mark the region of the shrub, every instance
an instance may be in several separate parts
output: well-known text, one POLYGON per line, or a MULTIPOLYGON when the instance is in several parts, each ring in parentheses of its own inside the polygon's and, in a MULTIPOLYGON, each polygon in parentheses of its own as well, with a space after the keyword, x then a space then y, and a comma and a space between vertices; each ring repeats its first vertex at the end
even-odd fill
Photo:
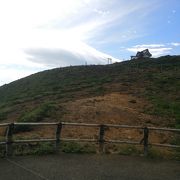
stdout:
POLYGON ((62 152, 69 153, 95 153, 96 151, 95 147, 93 145, 87 144, 87 143, 83 145, 83 144, 78 143, 74 142, 66 142, 68 143, 63 143, 62 146, 62 152))
POLYGON ((27 144, 19 144, 13 145, 14 147, 13 146, 14 151, 14 155, 40 155, 51 154, 55 153, 55 151, 54 144, 50 142, 43 142, 43 143, 27 144))
MULTIPOLYGON (((54 104, 49 102, 44 104, 43 104, 37 108, 32 110, 32 111, 24 113, 20 118, 18 121, 19 122, 38 122, 43 120, 44 118, 49 117, 55 114, 55 112, 57 108, 58 107, 54 104)), ((14 133, 21 132, 30 131, 32 130, 32 126, 24 125, 19 125, 14 128, 14 133)))
POLYGON ((49 117, 50 117, 54 111, 57 107, 54 104, 50 103, 46 103, 37 108, 31 111, 26 113, 21 117, 19 121, 22 122, 38 122, 42 120, 44 119, 42 118, 49 117))
POLYGON ((155 149, 156 148, 150 148, 148 152, 147 158, 154 159, 163 159, 164 157, 162 153, 160 151, 155 149))
POLYGON ((33 154, 42 155, 47 154, 51 154, 55 153, 55 149, 53 144, 51 143, 47 143, 49 142, 45 143, 40 143, 38 148, 35 149, 33 153, 33 154))
POLYGON ((140 154, 140 152, 135 146, 129 145, 126 145, 122 146, 119 150, 119 154, 124 155, 135 155, 140 154))
POLYGON ((5 120, 7 117, 7 113, 4 112, 0 112, 0 120, 5 120))

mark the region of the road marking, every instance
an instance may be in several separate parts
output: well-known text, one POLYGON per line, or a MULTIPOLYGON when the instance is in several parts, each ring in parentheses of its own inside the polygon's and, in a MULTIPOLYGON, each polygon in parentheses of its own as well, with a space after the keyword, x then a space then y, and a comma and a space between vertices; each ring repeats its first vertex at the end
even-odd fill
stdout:
POLYGON ((34 171, 24 166, 23 166, 20 164, 7 158, 5 159, 12 164, 13 164, 29 172, 34 175, 39 177, 44 180, 51 180, 49 179, 34 171))

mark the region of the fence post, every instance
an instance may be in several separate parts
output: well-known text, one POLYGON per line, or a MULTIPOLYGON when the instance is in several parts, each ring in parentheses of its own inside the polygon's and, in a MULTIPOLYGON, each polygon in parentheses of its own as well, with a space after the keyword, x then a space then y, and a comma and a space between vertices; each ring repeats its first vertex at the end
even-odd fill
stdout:
POLYGON ((144 148, 144 155, 147 156, 148 154, 148 141, 149 131, 148 127, 145 127, 144 130, 144 136, 140 143, 141 145, 143 142, 144 148))
POLYGON ((6 156, 11 156, 13 153, 12 142, 13 144, 13 135, 14 123, 12 123, 8 125, 6 133, 6 156))
POLYGON ((99 138, 99 152, 102 153, 104 152, 104 140, 105 142, 104 138, 105 130, 105 125, 100 125, 99 138))
POLYGON ((56 152, 60 151, 59 150, 60 144, 60 138, 62 127, 62 123, 58 123, 57 125, 56 134, 56 146, 55 144, 56 152))

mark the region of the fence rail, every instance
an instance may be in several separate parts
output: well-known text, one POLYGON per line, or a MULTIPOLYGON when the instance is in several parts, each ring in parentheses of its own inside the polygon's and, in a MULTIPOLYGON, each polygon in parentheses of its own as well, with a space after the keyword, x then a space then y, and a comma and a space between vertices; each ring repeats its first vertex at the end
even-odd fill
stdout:
POLYGON ((102 153, 104 149, 104 144, 109 143, 131 144, 137 145, 141 143, 144 147, 144 154, 147 155, 148 153, 148 147, 149 145, 153 146, 164 147, 176 148, 180 148, 180 146, 178 145, 164 144, 153 143, 149 144, 149 131, 167 131, 175 133, 180 133, 180 129, 162 128, 156 127, 152 127, 132 126, 126 125, 106 124, 95 124, 79 123, 63 122, 59 122, 47 123, 49 122, 41 123, 37 123, 29 122, 27 123, 6 123, 0 124, 0 127, 7 127, 6 134, 6 141, 0 141, 0 145, 5 145, 6 147, 6 156, 8 156, 12 155, 13 151, 12 146, 13 143, 18 143, 16 144, 22 143, 43 142, 55 142, 56 148, 58 151, 61 140, 62 141, 67 141, 88 142, 92 142, 99 143, 99 151, 102 153), (39 139, 19 140, 13 140, 13 133, 14 127, 19 126, 25 126, 56 126, 55 138, 51 139, 39 139), (94 127, 99 128, 99 138, 97 139, 77 139, 61 138, 61 131, 64 126, 71 126, 75 127, 79 126, 90 127, 94 127), (136 141, 116 140, 108 140, 104 139, 105 132, 107 127, 110 128, 121 128, 136 129, 143 130, 143 136, 141 140, 140 141, 136 141))

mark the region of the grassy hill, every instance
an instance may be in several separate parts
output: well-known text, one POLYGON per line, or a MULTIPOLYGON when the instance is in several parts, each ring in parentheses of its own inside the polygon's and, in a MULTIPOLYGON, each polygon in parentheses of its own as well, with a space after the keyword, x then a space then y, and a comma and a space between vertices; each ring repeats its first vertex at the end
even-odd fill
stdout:
MULTIPOLYGON (((4 122, 21 121, 25 122, 32 121, 44 121, 77 120, 90 121, 94 122, 94 118, 98 123, 98 119, 102 122, 104 117, 103 114, 103 108, 109 110, 112 118, 112 122, 117 123, 121 122, 120 118, 124 117, 128 121, 129 117, 125 116, 131 111, 132 115, 132 121, 128 122, 133 125, 133 117, 137 116, 137 121, 134 123, 138 123, 138 119, 142 119, 145 123, 153 124, 157 120, 157 125, 162 125, 167 126, 180 128, 180 56, 167 56, 154 59, 144 59, 128 61, 107 65, 71 66, 73 67, 58 68, 37 73, 22 79, 18 80, 6 85, 0 87, 0 122, 4 122), (127 109, 123 109, 123 105, 126 102, 127 109), (119 99, 117 103, 113 98, 119 99), (95 114, 88 113, 90 110, 95 114)), ((126 122, 121 123, 126 124, 126 122)))

